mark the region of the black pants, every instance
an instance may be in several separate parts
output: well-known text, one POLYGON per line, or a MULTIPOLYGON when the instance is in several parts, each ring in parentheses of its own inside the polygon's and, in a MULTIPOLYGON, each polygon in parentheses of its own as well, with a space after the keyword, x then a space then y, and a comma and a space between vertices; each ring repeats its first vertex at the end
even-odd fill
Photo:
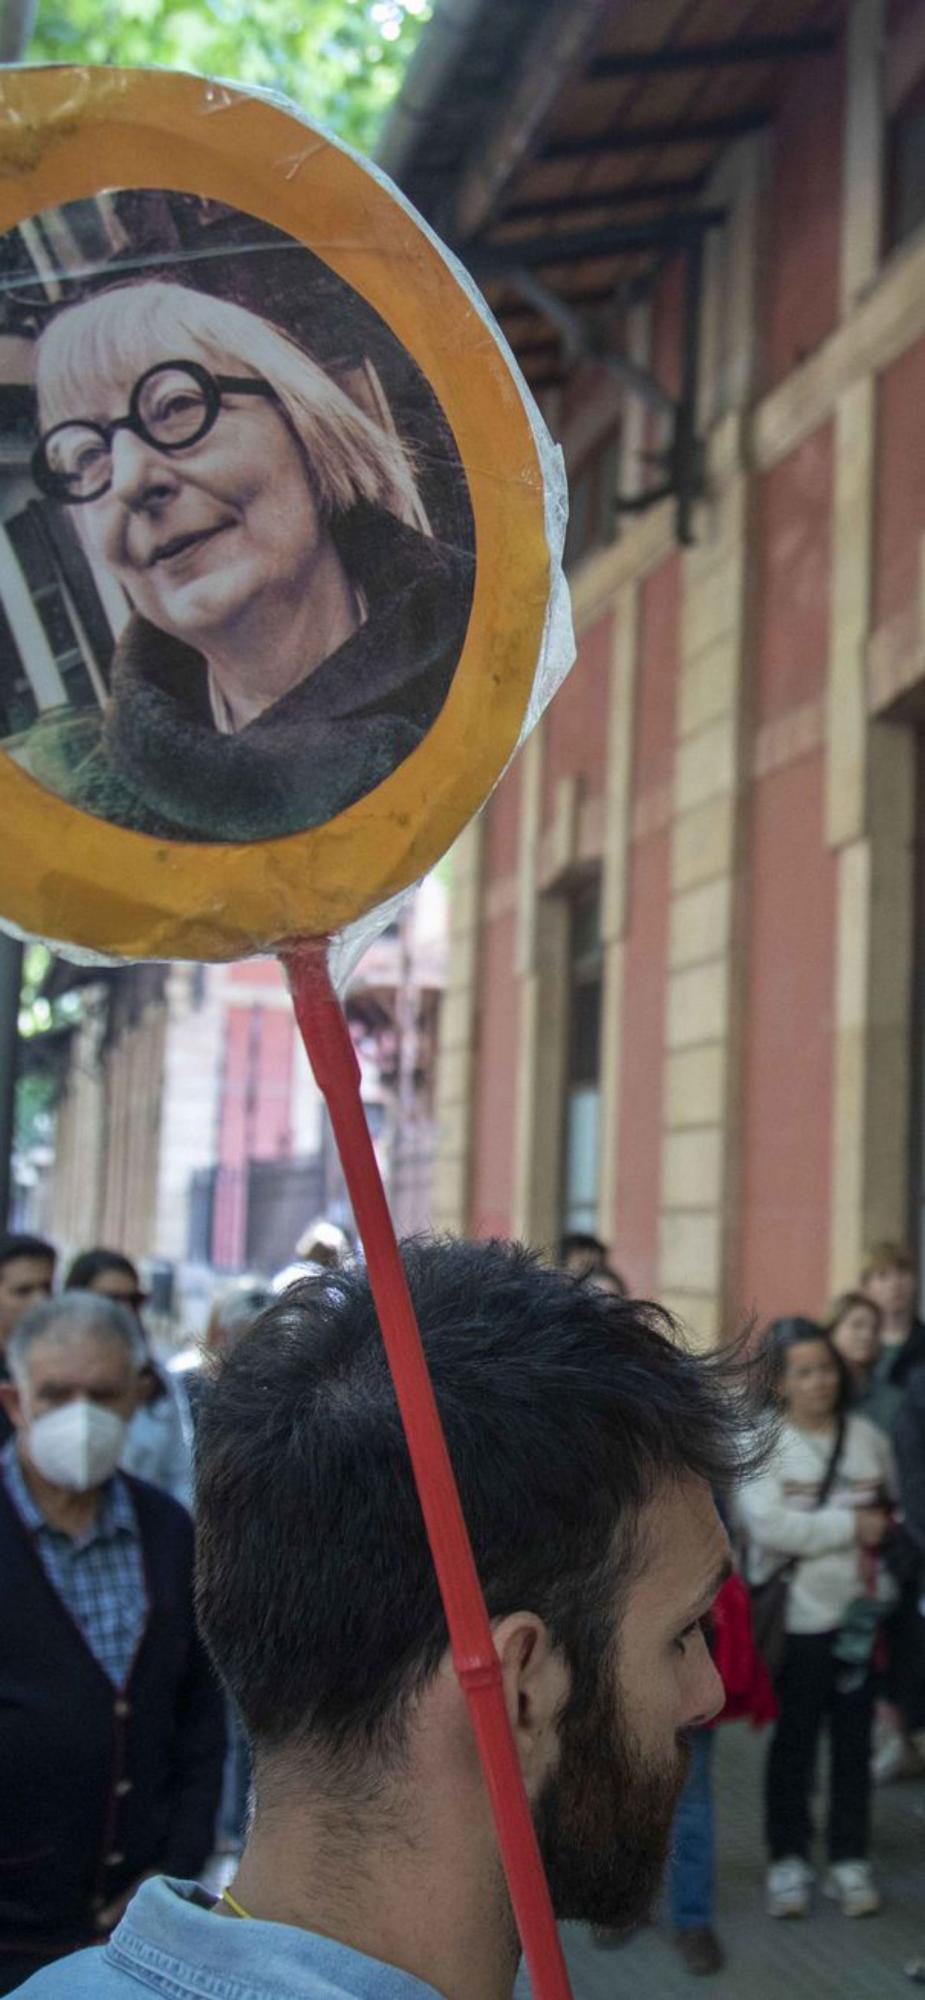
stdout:
POLYGON ((830 1795, 827 1840, 830 1861, 866 1858, 869 1836, 870 1772, 873 1678, 870 1672, 855 1686, 856 1670, 843 1668, 833 1657, 834 1634, 788 1635, 784 1660, 776 1689, 781 1709, 770 1747, 766 1770, 766 1838, 772 1861, 791 1856, 808 1858, 813 1831, 808 1805, 822 1723, 828 1720, 831 1748, 830 1795))
POLYGON ((925 1581, 905 1584, 900 1602, 884 1625, 889 1663, 883 1679, 882 1693, 900 1709, 905 1728, 915 1731, 925 1729, 925 1621, 918 1609, 918 1602, 925 1589, 925 1581))

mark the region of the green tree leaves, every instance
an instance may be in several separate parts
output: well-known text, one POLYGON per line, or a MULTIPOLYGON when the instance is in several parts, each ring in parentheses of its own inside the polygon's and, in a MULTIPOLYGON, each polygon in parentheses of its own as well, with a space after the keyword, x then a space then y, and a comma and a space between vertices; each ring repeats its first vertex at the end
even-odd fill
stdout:
POLYGON ((103 0, 40 0, 36 31, 28 49, 28 60, 94 64, 151 65, 196 71, 230 81, 276 88, 361 150, 369 150, 432 8, 429 0, 103 0))

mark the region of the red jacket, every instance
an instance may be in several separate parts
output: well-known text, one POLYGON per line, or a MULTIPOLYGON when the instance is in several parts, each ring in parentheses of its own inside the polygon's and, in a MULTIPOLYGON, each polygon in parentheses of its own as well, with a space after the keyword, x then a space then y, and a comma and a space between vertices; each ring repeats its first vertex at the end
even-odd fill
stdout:
POLYGON ((713 1658, 726 1690, 726 1705, 714 1721, 722 1723, 748 1717, 756 1729, 776 1719, 778 1706, 767 1668, 755 1648, 752 1632, 750 1600, 747 1587, 739 1574, 733 1574, 725 1582, 713 1607, 713 1658))

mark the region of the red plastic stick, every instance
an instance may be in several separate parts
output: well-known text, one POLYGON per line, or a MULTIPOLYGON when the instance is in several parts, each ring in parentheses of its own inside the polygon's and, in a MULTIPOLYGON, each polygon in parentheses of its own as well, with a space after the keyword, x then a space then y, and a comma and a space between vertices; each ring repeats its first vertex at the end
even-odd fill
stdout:
POLYGON ((368 1273, 396 1393, 449 1630, 454 1667, 466 1697, 492 1810, 500 1849, 535 2000, 571 2000, 569 1983, 535 1832, 506 1709, 500 1669, 418 1329, 360 1095, 360 1071, 344 1013, 329 980, 324 943, 310 943, 282 954, 299 1026, 316 1080, 326 1101, 367 1262, 368 1273))

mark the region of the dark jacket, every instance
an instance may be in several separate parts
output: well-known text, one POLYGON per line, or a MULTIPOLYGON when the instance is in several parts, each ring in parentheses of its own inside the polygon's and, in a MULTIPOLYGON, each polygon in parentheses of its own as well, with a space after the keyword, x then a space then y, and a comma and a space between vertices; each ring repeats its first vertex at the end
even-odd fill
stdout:
POLYGON ((884 1347, 876 1364, 864 1393, 857 1405, 858 1413, 862 1414, 892 1436, 896 1421, 905 1403, 907 1385, 913 1370, 925 1365, 925 1323, 916 1317, 912 1323, 908 1337, 900 1347, 884 1347))
POLYGON ((4 1612, 0 1622, 0 1958, 42 1961, 95 1940, 94 1911, 117 1897, 145 1871, 155 1869, 180 1877, 196 1876, 211 1850, 225 1744, 224 1703, 193 1621, 193 1528, 181 1505, 144 1483, 127 1477, 139 1524, 148 1595, 148 1617, 130 1674, 122 1690, 113 1687, 54 1590, 26 1528, 0 1481, 0 1583, 4 1612))
POLYGON ((904 1400, 894 1425, 893 1439, 898 1471, 900 1498, 906 1534, 918 1552, 921 1577, 925 1583, 925 1360, 910 1371, 906 1378, 904 1400))
POLYGON ((134 614, 120 639, 113 666, 111 703, 107 711, 55 712, 39 721, 17 747, 18 758, 37 780, 73 804, 121 825, 170 839, 247 841, 279 837, 320 825, 362 797, 393 771, 421 741, 443 705, 462 650, 472 598, 474 565, 469 555, 433 541, 365 502, 331 528, 347 574, 366 599, 367 617, 357 632, 293 689, 234 736, 218 733, 211 714, 205 662, 200 654, 134 614))

